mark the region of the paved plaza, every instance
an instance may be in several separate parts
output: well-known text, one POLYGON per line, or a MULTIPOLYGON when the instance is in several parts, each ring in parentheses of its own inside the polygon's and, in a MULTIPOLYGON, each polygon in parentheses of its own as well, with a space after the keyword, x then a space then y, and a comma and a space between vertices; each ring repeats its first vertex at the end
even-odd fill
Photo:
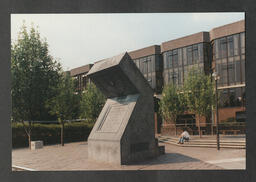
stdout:
POLYGON ((162 155, 155 159, 148 160, 147 162, 142 162, 131 165, 112 165, 105 163, 99 163, 88 159, 88 147, 87 142, 76 142, 67 144, 63 147, 59 145, 44 146, 44 149, 32 150, 27 149, 29 148, 17 149, 12 150, 12 165, 26 168, 37 171, 62 170, 177 170, 181 169, 188 170, 194 170, 198 169, 203 170, 211 170, 234 169, 245 169, 245 160, 246 150, 242 149, 222 149, 218 151, 214 148, 205 148, 183 147, 167 144, 161 144, 166 146, 166 154, 162 155))

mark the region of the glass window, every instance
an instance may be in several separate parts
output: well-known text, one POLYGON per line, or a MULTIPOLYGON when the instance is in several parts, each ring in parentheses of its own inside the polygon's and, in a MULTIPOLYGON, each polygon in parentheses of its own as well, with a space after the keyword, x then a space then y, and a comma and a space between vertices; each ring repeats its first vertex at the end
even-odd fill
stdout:
POLYGON ((242 77, 242 81, 244 84, 245 80, 245 61, 243 60, 241 60, 241 67, 242 75, 241 75, 242 77))
POLYGON ((164 80, 164 84, 167 85, 168 83, 168 71, 166 69, 163 73, 164 80))
POLYGON ((228 70, 229 82, 230 86, 231 85, 235 84, 235 66, 233 61, 234 60, 229 58, 228 66, 228 70))
POLYGON ((173 71, 169 71, 168 78, 168 84, 173 83, 173 71))
POLYGON ((183 55, 183 64, 186 65, 187 65, 187 52, 186 48, 184 48, 182 49, 183 55))
POLYGON ((228 90, 229 89, 222 89, 224 90, 219 90, 220 100, 219 98, 219 103, 220 107, 227 107, 229 105, 228 90))
POLYGON ((178 49, 178 65, 181 66, 182 66, 183 63, 182 58, 182 49, 178 49))
POLYGON ((167 69, 169 67, 168 62, 168 55, 166 51, 164 54, 164 69, 167 69))
POLYGON ((198 63, 198 57, 199 59, 198 50, 198 45, 193 45, 192 50, 193 48, 193 54, 192 52, 193 56, 193 64, 198 63))
POLYGON ((183 75, 182 68, 179 68, 178 77, 178 84, 181 85, 183 84, 183 75))
POLYGON ((187 57, 188 65, 191 65, 192 63, 192 46, 188 46, 190 47, 187 47, 187 57))
POLYGON ((236 61, 235 62, 235 80, 237 84, 240 84, 241 82, 241 69, 240 60, 236 61))
POLYGON ((176 86, 178 83, 178 69, 175 69, 172 76, 173 80, 173 82, 176 86))
POLYGON ((156 61, 156 55, 152 55, 151 57, 150 55, 151 61, 151 72, 155 72, 156 68, 155 69, 156 65, 155 67, 156 61))
POLYGON ((184 75, 183 80, 185 81, 187 77, 188 73, 188 69, 186 65, 184 68, 184 75))
POLYGON ((142 58, 144 59, 141 59, 141 72, 144 74, 148 73, 147 72, 147 62, 146 58, 142 58))
POLYGON ((222 61, 221 68, 221 75, 220 80, 222 80, 221 84, 222 82, 222 85, 227 85, 227 63, 224 59, 224 61, 222 61))
POLYGON ((235 105, 237 106, 241 106, 242 104, 242 89, 240 88, 235 88, 235 105))
POLYGON ((227 56, 227 42, 226 37, 222 38, 220 40, 220 46, 221 58, 226 58, 227 56))
POLYGON ((235 34, 237 35, 233 35, 234 47, 234 54, 235 56, 239 55, 239 34, 235 34))
POLYGON ((198 46, 198 51, 199 63, 203 63, 204 55, 203 47, 203 43, 200 43, 198 46))
POLYGON ((235 104, 236 102, 236 95, 235 90, 236 89, 232 88, 230 89, 229 90, 229 106, 233 107, 237 105, 235 104))
POLYGON ((178 51, 177 50, 173 50, 173 59, 172 57, 173 61, 173 66, 174 68, 178 67, 178 51))
POLYGON ((168 54, 168 68, 172 68, 173 66, 173 60, 172 55, 172 51, 169 51, 168 54))
POLYGON ((220 49, 220 41, 221 40, 218 39, 214 40, 215 52, 215 58, 217 59, 221 58, 221 55, 220 52, 221 54, 220 49))
POLYGON ((228 38, 227 36, 228 50, 228 56, 234 56, 234 45, 233 36, 229 36, 228 38))
POLYGON ((148 68, 147 72, 150 73, 152 72, 152 60, 149 56, 147 59, 147 64, 148 68))
POLYGON ((245 33, 244 32, 240 34, 240 40, 241 50, 241 54, 245 54, 245 33))

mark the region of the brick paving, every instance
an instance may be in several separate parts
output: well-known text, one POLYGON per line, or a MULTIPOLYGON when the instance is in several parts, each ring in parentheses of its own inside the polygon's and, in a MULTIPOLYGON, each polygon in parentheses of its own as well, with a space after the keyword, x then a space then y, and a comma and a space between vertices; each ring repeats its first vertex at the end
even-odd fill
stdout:
MULTIPOLYGON (((206 148, 180 147, 167 144, 164 144, 166 148, 166 154, 154 159, 144 162, 137 163, 133 165, 113 165, 105 163, 99 163, 88 159, 87 154, 88 146, 86 142, 76 142, 67 144, 63 147, 59 145, 46 146, 42 149, 34 150, 24 149, 14 149, 12 152, 12 164, 14 165, 32 169, 42 171, 55 170, 176 170, 180 169, 193 170, 198 169, 202 170, 217 169, 215 170, 225 169, 226 167, 219 164, 208 163, 205 161, 210 161, 226 159, 242 158, 245 157, 245 150, 231 149, 223 149, 219 151, 212 148, 206 148)), ((243 164, 240 163, 239 167, 245 168, 245 160, 243 164)), ((232 169, 232 163, 229 163, 228 168, 232 169)), ((237 169, 237 165, 234 162, 234 169, 237 169)))

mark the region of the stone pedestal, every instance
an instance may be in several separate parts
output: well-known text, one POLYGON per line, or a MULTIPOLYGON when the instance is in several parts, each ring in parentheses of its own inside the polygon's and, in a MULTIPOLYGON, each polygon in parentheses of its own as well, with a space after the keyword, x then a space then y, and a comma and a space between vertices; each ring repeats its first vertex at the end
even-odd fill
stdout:
POLYGON ((31 141, 31 150, 34 150, 43 148, 43 141, 39 140, 41 141, 31 141))
MULTIPOLYGON (((158 144, 155 139, 154 124, 154 110, 153 91, 141 73, 133 62, 128 54, 126 53, 114 57, 97 62, 92 68, 87 75, 91 80, 102 92, 102 93, 108 98, 88 138, 88 158, 94 160, 118 164, 129 164, 136 161, 141 161, 150 158, 158 156, 160 152, 158 144)), ((163 150, 161 147, 161 154, 163 150)))

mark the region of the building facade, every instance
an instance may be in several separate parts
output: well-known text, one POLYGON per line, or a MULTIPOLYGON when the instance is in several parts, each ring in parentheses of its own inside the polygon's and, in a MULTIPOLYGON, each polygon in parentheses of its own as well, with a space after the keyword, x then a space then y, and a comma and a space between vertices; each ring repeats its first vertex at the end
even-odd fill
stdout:
POLYGON ((88 79, 86 76, 89 71, 93 65, 94 64, 90 64, 86 65, 76 68, 70 70, 70 75, 76 79, 76 84, 75 86, 77 91, 81 91, 86 88, 86 86, 89 80, 88 79))
MULTIPOLYGON (((220 77, 220 79, 217 86, 219 95, 219 121, 224 122, 231 119, 245 121, 245 21, 240 21, 215 28, 208 32, 201 32, 173 40, 161 43, 161 46, 155 45, 128 52, 132 59, 153 89, 157 98, 161 98, 161 94, 163 87, 171 83, 182 87, 189 71, 195 67, 206 74, 211 74, 216 71, 220 77)), ((78 81, 77 85, 77 89, 80 90, 86 87, 87 80, 86 75, 92 66, 92 64, 71 70, 71 76, 76 77, 78 81)), ((178 123, 186 123, 198 125, 198 118, 192 113, 184 113, 184 115, 178 117, 178 123)), ((155 113, 157 129, 159 131, 160 116, 155 113)), ((207 119, 203 118, 200 122, 204 127, 207 119)))
POLYGON ((206 74, 210 73, 211 64, 210 63, 210 40, 208 32, 201 32, 196 34, 195 34, 174 40, 162 43, 161 47, 161 51, 163 55, 163 61, 164 65, 163 70, 164 85, 167 85, 171 83, 178 86, 182 86, 187 75, 190 69, 194 68, 198 69, 202 72, 205 72, 206 74))
POLYGON ((243 120, 246 118, 239 118, 239 115, 245 111, 245 25, 244 21, 241 21, 215 28, 210 31, 211 43, 213 55, 212 58, 212 66, 213 70, 217 72, 220 77, 218 81, 218 89, 220 97, 219 100, 219 108, 220 106, 219 115, 220 121, 226 121, 230 119, 239 119, 243 120))
POLYGON ((158 94, 161 93, 163 85, 162 70, 163 72, 163 64, 160 46, 159 45, 155 45, 153 46, 152 46, 137 50, 129 52, 130 56, 145 78, 151 86, 153 88, 154 92, 158 94))

